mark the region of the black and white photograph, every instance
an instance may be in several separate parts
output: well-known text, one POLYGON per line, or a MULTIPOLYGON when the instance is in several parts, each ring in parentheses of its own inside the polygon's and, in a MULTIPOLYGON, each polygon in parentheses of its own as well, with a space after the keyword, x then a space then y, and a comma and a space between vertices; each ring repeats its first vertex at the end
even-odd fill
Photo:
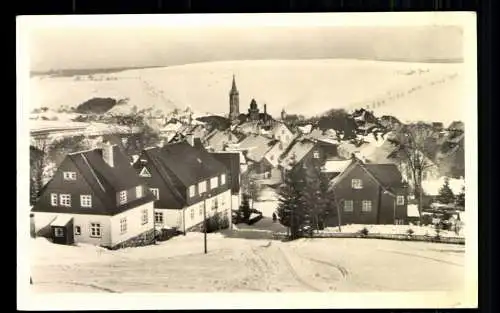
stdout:
POLYGON ((396 308, 477 307, 478 288, 477 267, 477 120, 476 15, 468 12, 423 12, 415 13, 348 13, 156 15, 20 16, 17 20, 18 292, 18 308, 34 309, 303 308, 396 308))

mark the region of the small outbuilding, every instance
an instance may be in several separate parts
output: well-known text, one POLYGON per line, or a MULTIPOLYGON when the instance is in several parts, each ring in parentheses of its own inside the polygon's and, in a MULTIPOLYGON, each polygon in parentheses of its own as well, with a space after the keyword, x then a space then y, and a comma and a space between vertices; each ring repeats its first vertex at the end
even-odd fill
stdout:
POLYGON ((63 216, 61 215, 56 217, 56 219, 50 224, 51 228, 51 232, 53 243, 70 245, 74 243, 73 220, 72 216, 63 216))

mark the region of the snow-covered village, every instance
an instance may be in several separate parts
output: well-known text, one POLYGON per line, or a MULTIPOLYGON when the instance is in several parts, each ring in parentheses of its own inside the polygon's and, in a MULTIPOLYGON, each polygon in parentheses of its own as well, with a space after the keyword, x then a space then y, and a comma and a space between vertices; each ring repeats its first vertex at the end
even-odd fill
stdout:
MULTIPOLYGON (((37 45, 45 59, 55 49, 48 47, 47 38, 64 42, 67 46, 46 71, 32 69, 30 79, 29 111, 30 213, 23 218, 30 226, 30 289, 39 293, 84 292, 92 293, 249 292, 408 292, 415 291, 461 293, 465 287, 466 234, 477 208, 466 206, 465 133, 466 125, 464 88, 466 81, 463 61, 395 61, 343 56, 311 57, 284 53, 280 61, 276 46, 305 45, 301 40, 310 30, 301 31, 281 41, 247 39, 261 50, 274 50, 272 59, 225 55, 218 59, 180 64, 110 68, 78 65, 84 57, 75 58, 74 69, 66 69, 64 61, 81 43, 54 32, 40 33, 37 45)), ((461 38, 453 27, 420 30, 411 43, 429 59, 434 52, 443 54, 442 45, 456 47, 461 38), (419 46, 421 35, 440 47, 419 46)), ((185 30, 175 42, 181 45, 199 41, 205 45, 212 37, 185 30)), ((377 44, 377 54, 392 51, 394 44, 377 44)), ((450 55, 435 56, 451 59, 461 52, 448 47, 450 55)), ((354 40, 375 46, 367 35, 354 40)), ((229 30, 226 38, 238 37, 238 45, 245 40, 229 30)), ((144 50, 153 41, 151 36, 144 39, 144 50)), ((405 37, 412 29, 402 31, 405 37)))

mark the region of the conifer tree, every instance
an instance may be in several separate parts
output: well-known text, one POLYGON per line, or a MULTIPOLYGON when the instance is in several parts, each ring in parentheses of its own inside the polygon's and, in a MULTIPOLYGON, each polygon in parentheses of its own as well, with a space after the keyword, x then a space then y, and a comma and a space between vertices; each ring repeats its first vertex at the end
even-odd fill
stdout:
POLYGON ((289 227, 290 231, 290 239, 294 239, 298 238, 304 221, 304 199, 302 189, 303 191, 303 172, 300 168, 295 166, 296 164, 293 158, 290 164, 290 169, 286 171, 284 182, 279 191, 279 196, 278 215, 280 223, 285 226, 289 227))
POLYGON ((449 180, 450 179, 446 178, 442 187, 440 188, 439 193, 436 200, 440 203, 444 204, 448 204, 456 202, 455 201, 455 197, 449 185, 449 180))
POLYGON ((457 206, 459 206, 463 208, 465 205, 465 186, 463 186, 460 193, 456 195, 456 202, 457 206))

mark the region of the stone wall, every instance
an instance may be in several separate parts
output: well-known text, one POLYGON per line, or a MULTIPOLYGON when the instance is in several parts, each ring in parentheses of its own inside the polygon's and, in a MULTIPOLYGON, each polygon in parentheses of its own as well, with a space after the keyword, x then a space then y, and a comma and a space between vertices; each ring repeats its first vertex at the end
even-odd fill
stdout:
POLYGON ((112 247, 111 249, 114 250, 124 248, 132 247, 136 247, 150 245, 154 243, 154 231, 151 229, 135 237, 129 239, 119 244, 112 247))

